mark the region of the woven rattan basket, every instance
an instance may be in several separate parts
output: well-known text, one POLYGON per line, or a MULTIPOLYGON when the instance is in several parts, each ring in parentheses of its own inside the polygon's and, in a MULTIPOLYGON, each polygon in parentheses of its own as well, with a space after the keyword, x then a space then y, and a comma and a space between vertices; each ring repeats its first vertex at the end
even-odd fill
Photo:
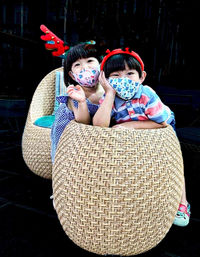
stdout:
POLYGON ((62 134, 57 150, 52 176, 53 183, 54 203, 62 227, 71 240, 79 246, 91 252, 99 254, 126 255, 135 255, 146 251, 156 246, 165 236, 172 224, 180 202, 183 185, 183 164, 182 155, 179 143, 173 130, 170 126, 162 129, 140 130, 116 129, 95 127, 81 124, 71 121, 62 134))
POLYGON ((50 130, 49 128, 42 128, 37 126, 33 124, 35 120, 43 116, 50 115, 52 114, 54 108, 55 92, 55 83, 56 71, 62 70, 62 67, 54 70, 45 76, 37 87, 32 99, 28 115, 23 134, 22 141, 22 151, 24 160, 27 165, 31 171, 38 175, 42 177, 51 179, 52 175, 52 165, 50 153, 51 150, 50 130))

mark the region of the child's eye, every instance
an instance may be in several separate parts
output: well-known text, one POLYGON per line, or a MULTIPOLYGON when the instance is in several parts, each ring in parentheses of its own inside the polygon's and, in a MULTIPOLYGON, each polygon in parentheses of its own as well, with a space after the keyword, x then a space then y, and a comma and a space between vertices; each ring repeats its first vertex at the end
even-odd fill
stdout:
POLYGON ((92 59, 88 59, 88 61, 89 63, 95 61, 92 59))
POLYGON ((79 63, 75 63, 74 66, 74 67, 78 67, 80 64, 79 63))
POLYGON ((115 73, 114 73, 109 76, 114 77, 116 77, 120 75, 116 73, 115 73))
POLYGON ((136 73, 132 72, 128 72, 127 75, 134 75, 136 73))

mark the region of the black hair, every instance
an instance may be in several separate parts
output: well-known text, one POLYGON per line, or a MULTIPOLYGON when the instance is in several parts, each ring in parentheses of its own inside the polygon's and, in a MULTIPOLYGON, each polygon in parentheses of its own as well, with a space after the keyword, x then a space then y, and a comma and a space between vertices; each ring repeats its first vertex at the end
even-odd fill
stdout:
POLYGON ((79 44, 71 48, 70 49, 64 62, 64 81, 66 86, 69 86, 67 85, 72 84, 77 83, 69 76, 69 72, 71 71, 72 64, 78 60, 79 59, 85 58, 94 57, 99 61, 100 61, 100 57, 98 55, 97 50, 94 45, 88 44, 82 43, 84 44, 79 44))
POLYGON ((130 69, 134 69, 139 73, 139 77, 143 76, 142 75, 142 71, 140 63, 132 56, 127 54, 119 54, 111 56, 107 61, 106 61, 103 69, 105 73, 105 76, 107 79, 112 72, 125 70, 125 64, 127 64, 130 69))

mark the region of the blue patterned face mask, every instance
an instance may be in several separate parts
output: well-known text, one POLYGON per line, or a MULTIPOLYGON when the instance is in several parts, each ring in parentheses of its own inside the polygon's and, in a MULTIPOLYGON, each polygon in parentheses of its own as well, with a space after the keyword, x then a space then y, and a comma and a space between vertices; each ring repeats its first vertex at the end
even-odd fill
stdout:
POLYGON ((139 84, 138 82, 135 82, 130 79, 126 77, 121 77, 123 78, 109 78, 109 80, 108 80, 110 84, 116 92, 119 97, 125 100, 129 100, 132 99, 137 91, 139 84))

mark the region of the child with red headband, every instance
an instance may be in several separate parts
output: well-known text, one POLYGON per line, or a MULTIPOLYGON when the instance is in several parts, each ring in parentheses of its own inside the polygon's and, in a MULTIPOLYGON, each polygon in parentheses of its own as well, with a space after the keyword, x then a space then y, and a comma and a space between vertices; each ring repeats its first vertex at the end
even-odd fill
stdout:
MULTIPOLYGON (((107 54, 104 58, 101 64, 101 71, 99 80, 105 91, 105 94, 100 101, 100 106, 93 118, 93 126, 109 127, 114 123, 114 127, 136 129, 152 129, 165 127, 171 125, 175 129, 175 122, 174 113, 170 110, 168 106, 164 105, 153 89, 148 86, 144 86, 141 84, 145 81, 146 73, 144 70, 144 63, 138 54, 126 48, 125 50, 121 49, 116 49, 112 51, 107 50, 107 54)), ((190 211, 190 206, 186 199, 186 195, 185 186, 184 187, 180 206, 174 221, 174 224, 181 226, 185 226, 189 223, 190 211)))

